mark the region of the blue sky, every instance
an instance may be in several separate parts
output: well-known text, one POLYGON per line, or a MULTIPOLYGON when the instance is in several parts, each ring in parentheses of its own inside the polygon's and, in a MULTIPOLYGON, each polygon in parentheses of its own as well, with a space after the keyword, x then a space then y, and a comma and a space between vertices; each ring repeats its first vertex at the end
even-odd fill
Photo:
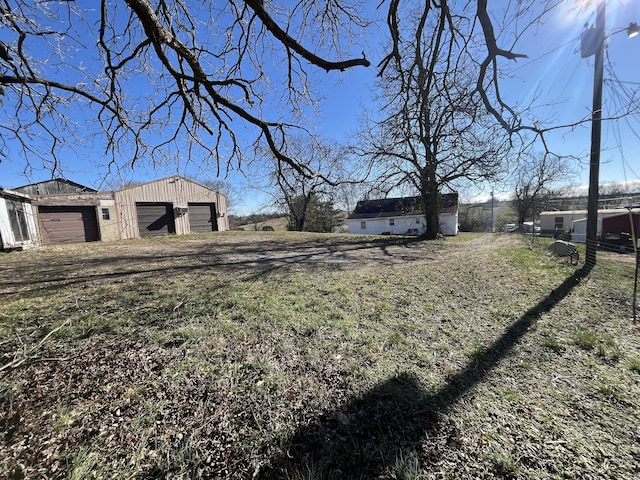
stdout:
MULTIPOLYGON (((594 58, 582 59, 579 52, 580 43, 579 38, 585 23, 595 23, 595 5, 581 13, 568 7, 573 2, 567 1, 565 8, 559 10, 527 41, 522 42, 520 50, 529 55, 529 59, 520 60, 514 72, 519 78, 510 82, 508 95, 514 98, 530 99, 537 95, 540 117, 550 125, 571 124, 590 117, 592 105, 594 66, 594 58)), ((607 5, 606 28, 608 46, 605 58, 605 69, 603 93, 603 118, 619 115, 623 109, 632 108, 632 113, 622 120, 603 121, 600 183, 633 181, 639 179, 640 167, 638 155, 640 151, 640 99, 636 93, 634 106, 625 92, 640 91, 640 78, 638 67, 640 60, 640 37, 628 39, 626 33, 619 31, 628 27, 630 22, 640 22, 640 2, 628 0, 610 0, 607 5)), ((560 130, 550 137, 552 150, 564 154, 581 156, 580 171, 573 183, 588 184, 588 156, 590 149, 591 124, 587 122, 575 128, 560 130)))
MULTIPOLYGON (((566 0, 566 5, 551 14, 541 26, 520 41, 515 50, 530 57, 509 65, 514 77, 503 83, 503 94, 509 102, 526 102, 535 99, 538 115, 549 125, 572 124, 590 117, 593 86, 593 58, 580 59, 579 38, 585 23, 595 23, 595 5, 582 9, 575 7, 582 0, 566 0)), ((345 72, 315 73, 323 100, 320 117, 316 119, 319 131, 327 138, 346 143, 357 130, 363 105, 372 106, 377 60, 375 52, 380 41, 379 30, 369 38, 371 45, 366 51, 373 65, 368 68, 355 68, 345 72)), ((603 122, 600 183, 639 180, 640 168, 640 98, 636 97, 634 111, 624 119, 603 122)), ((603 108, 603 117, 619 113, 621 108, 634 104, 624 97, 624 91, 640 91, 640 36, 629 40, 623 32, 609 37, 606 57, 603 108)), ((555 152, 582 157, 576 164, 577 174, 570 180, 573 185, 585 185, 588 181, 588 155, 590 144, 590 123, 572 128, 561 130, 550 136, 550 147, 555 152)), ((107 172, 95 168, 88 159, 101 153, 88 148, 83 150, 85 158, 62 157, 66 163, 65 174, 71 180, 97 188, 106 188, 104 181, 107 172)), ((607 34, 627 27, 630 22, 640 23, 640 0, 609 0, 607 8, 607 34)), ((0 186, 9 188, 50 178, 50 172, 34 171, 30 177, 23 174, 24 161, 11 157, 0 162, 0 186)), ((237 185, 240 195, 234 209, 238 214, 257 210, 270 199, 259 191, 246 190, 248 179, 238 172, 230 172, 226 180, 237 185)), ((146 181, 178 173, 202 178, 215 178, 215 174, 193 170, 182 165, 156 170, 142 166, 129 173, 127 180, 146 181)), ((489 9, 497 13, 504 2, 493 0, 489 2, 489 9)), ((499 192, 500 186, 487 186, 487 191, 494 187, 499 192)))

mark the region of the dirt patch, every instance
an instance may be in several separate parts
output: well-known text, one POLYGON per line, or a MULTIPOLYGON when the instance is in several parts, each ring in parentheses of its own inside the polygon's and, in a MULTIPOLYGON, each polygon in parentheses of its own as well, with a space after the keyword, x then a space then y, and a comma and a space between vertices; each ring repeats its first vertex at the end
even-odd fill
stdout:
POLYGON ((636 258, 634 254, 628 253, 623 254, 614 252, 598 251, 596 256, 604 261, 618 263, 630 267, 635 268, 636 262, 636 258))

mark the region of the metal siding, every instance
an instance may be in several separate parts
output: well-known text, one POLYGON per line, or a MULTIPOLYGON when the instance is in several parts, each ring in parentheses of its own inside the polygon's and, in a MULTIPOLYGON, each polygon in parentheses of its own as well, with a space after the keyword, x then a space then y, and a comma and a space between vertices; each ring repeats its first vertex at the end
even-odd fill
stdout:
POLYGON ((441 213, 439 218, 441 233, 446 236, 456 236, 458 233, 458 217, 457 213, 453 214, 441 213))
MULTIPOLYGON (((632 229, 631 220, 628 214, 623 214, 606 218, 602 220, 602 234, 611 233, 617 234, 618 233, 631 233, 632 229)), ((639 221, 639 214, 633 214, 633 230, 636 230, 639 221)), ((635 234, 638 235, 637 230, 635 234)))
POLYGON ((192 232, 209 232, 218 230, 216 207, 214 203, 188 203, 188 215, 190 230, 192 232))
MULTIPOLYGON (((555 217, 563 217, 563 231, 570 231, 573 221, 585 219, 587 212, 586 210, 573 210, 571 211, 553 211, 541 212, 539 216, 540 220, 541 234, 543 236, 552 236, 556 233, 555 222, 555 217)), ((603 219, 622 214, 628 214, 627 211, 619 209, 604 209, 598 210, 598 234, 602 233, 602 223, 603 219)))
MULTIPOLYGON (((120 219, 122 238, 134 238, 139 236, 137 215, 135 203, 171 203, 173 207, 186 207, 190 203, 216 203, 217 212, 224 213, 225 217, 217 219, 218 230, 228 230, 226 222, 226 200, 225 196, 196 183, 181 177, 171 177, 123 189, 117 192, 115 196, 120 219)), ((175 218, 175 228, 177 234, 185 234, 190 232, 188 215, 180 215, 175 218)))
POLYGON ((216 201, 218 215, 217 219, 218 229, 220 231, 229 231, 229 222, 227 208, 227 200, 225 195, 217 192, 216 194, 217 202, 216 201))
POLYGON ((173 216, 173 210, 171 204, 142 204, 138 203, 136 207, 138 222, 139 235, 142 237, 153 236, 160 236, 175 233, 175 224, 173 216))
POLYGON ((95 208, 84 206, 39 206, 38 213, 42 245, 48 245, 78 243, 93 241, 97 241, 99 238, 95 208))

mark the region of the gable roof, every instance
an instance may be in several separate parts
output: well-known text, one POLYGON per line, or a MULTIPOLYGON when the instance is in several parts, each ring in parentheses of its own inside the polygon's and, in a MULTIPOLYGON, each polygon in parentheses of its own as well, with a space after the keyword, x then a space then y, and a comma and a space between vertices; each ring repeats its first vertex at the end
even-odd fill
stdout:
MULTIPOLYGON (((419 215, 423 214, 422 197, 416 196, 414 197, 407 197, 366 200, 359 201, 353 213, 348 216, 348 219, 377 218, 394 217, 412 215, 419 215)), ((458 193, 449 193, 447 194, 441 194, 442 210, 457 210, 458 202, 458 193)))
POLYGON ((117 191, 124 191, 137 188, 148 185, 166 183, 172 183, 178 180, 191 183, 205 189, 216 192, 220 194, 218 191, 199 182, 183 176, 179 175, 174 175, 165 177, 144 182, 136 183, 126 186, 117 191))
POLYGON ((90 192, 95 193, 97 190, 63 178, 53 179, 34 183, 14 188, 13 190, 30 195, 48 195, 53 194, 76 193, 90 192))

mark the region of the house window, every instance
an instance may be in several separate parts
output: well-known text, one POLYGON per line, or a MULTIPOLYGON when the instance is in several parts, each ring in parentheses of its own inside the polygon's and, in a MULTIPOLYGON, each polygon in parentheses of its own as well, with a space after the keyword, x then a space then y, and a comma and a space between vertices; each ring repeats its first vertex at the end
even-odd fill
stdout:
POLYGON ((29 230, 28 230, 24 208, 24 204, 20 202, 16 202, 11 200, 7 200, 6 204, 12 231, 16 242, 20 242, 30 240, 29 230))
POLYGON ((390 219, 389 221, 389 225, 392 226, 394 226, 395 222, 395 220, 394 219, 390 219))
POLYGON ((105 220, 110 220, 110 210, 107 208, 103 208, 101 209, 102 213, 102 219, 105 220))
POLYGON ((366 223, 365 221, 361 221, 360 226, 361 229, 366 229, 366 223))
POLYGON ((414 223, 419 224, 420 222, 420 218, 418 217, 416 217, 416 222, 414 223))
POLYGON ((563 219, 565 219, 561 216, 557 216, 554 220, 556 230, 560 230, 563 229, 563 219))

